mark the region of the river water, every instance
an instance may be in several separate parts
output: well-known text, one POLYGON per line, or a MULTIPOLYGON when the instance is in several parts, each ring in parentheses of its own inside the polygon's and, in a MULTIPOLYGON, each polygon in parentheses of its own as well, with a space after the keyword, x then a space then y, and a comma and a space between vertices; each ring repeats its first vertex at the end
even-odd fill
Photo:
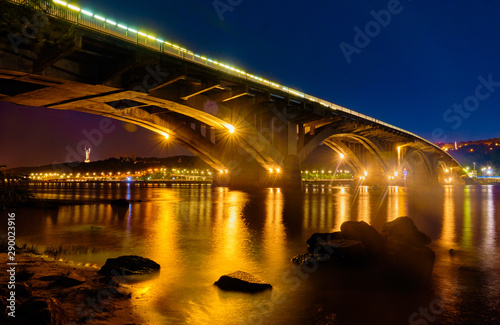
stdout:
MULTIPOLYGON (((17 241, 42 245, 79 245, 98 250, 92 253, 63 255, 63 259, 79 265, 101 266, 108 257, 134 254, 150 258, 162 266, 158 275, 140 280, 128 279, 135 310, 152 324, 439 324, 500 324, 500 186, 448 186, 429 188, 388 187, 379 191, 372 191, 365 187, 308 186, 299 191, 287 191, 269 188, 251 192, 214 188, 209 185, 184 185, 82 184, 70 185, 47 184, 33 188, 40 198, 88 201, 83 205, 69 205, 54 209, 19 208, 15 210, 17 222, 17 241), (343 222, 349 220, 366 221, 380 231, 384 223, 405 215, 414 219, 417 227, 432 237, 431 246, 437 254, 432 282, 428 288, 412 291, 373 287, 357 279, 356 271, 324 269, 302 269, 291 264, 290 258, 307 250, 305 242, 312 233, 338 230, 343 222), (221 276, 239 270, 249 272, 272 284, 274 289, 261 293, 251 294, 221 291, 212 284, 221 276), (116 208, 102 201, 118 198, 141 201, 133 203, 127 208, 116 208), (457 254, 449 255, 449 248, 455 249, 457 254)), ((6 222, 6 213, 2 213, 2 222, 6 222)))

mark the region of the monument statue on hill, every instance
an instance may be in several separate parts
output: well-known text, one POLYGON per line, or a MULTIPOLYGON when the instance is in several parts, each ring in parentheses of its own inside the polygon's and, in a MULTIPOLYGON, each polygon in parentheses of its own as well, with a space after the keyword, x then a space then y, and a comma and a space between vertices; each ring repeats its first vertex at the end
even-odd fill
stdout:
POLYGON ((85 163, 90 163, 90 156, 91 148, 86 148, 85 146, 85 150, 86 156, 85 163))

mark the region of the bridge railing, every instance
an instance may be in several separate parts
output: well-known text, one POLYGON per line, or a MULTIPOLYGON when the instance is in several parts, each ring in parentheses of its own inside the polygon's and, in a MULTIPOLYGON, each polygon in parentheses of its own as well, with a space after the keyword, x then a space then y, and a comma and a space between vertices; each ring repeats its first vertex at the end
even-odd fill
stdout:
POLYGON ((234 67, 193 52, 180 46, 127 26, 121 22, 104 17, 60 0, 47 1, 45 0, 34 1, 18 0, 7 0, 10 2, 18 4, 25 4, 35 2, 43 9, 45 13, 55 18, 71 22, 81 27, 89 29, 158 51, 167 55, 175 56, 184 60, 193 62, 234 76, 284 92, 290 95, 302 98, 317 103, 334 110, 338 110, 401 132, 419 139, 435 147, 440 149, 438 146, 413 133, 395 126, 322 99, 265 79, 234 67))

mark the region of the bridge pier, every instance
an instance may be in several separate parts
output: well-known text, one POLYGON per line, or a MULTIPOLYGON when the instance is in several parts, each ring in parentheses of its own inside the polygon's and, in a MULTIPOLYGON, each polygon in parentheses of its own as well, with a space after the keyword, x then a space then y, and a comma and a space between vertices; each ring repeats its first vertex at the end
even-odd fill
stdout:
POLYGON ((285 158, 279 171, 275 170, 271 171, 265 169, 254 161, 248 159, 239 161, 233 160, 228 164, 231 169, 226 172, 226 170, 220 171, 214 175, 213 185, 217 187, 228 187, 237 189, 248 188, 259 188, 276 187, 292 189, 296 189, 301 188, 301 174, 300 170, 299 159, 297 155, 290 155, 285 158))

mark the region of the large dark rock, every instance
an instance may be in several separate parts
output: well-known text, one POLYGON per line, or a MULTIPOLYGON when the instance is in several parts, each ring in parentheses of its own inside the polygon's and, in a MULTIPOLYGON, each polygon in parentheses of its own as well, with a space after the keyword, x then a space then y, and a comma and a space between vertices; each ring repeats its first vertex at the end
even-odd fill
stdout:
POLYGON ((160 265, 157 263, 149 259, 134 255, 127 256, 121 256, 117 258, 109 258, 99 271, 98 273, 101 275, 116 275, 117 272, 119 276, 120 275, 124 275, 141 274, 151 273, 160 269, 160 265), (114 274, 113 270, 116 272, 114 274))
POLYGON ((404 280, 427 281, 431 278, 435 257, 435 252, 430 248, 424 245, 413 245, 394 237, 388 237, 386 241, 385 260, 388 267, 392 274, 397 275, 404 280))
POLYGON ((341 226, 341 231, 342 235, 345 239, 361 241, 365 246, 366 250, 373 255, 378 255, 383 251, 384 242, 382 236, 374 228, 363 221, 358 222, 354 221, 345 221, 341 226))
POLYGON ((220 288, 224 290, 232 291, 251 292, 257 292, 272 288, 271 284, 267 283, 256 277, 246 272, 240 271, 236 271, 236 272, 229 274, 221 276, 214 284, 220 288))
POLYGON ((39 325, 62 325, 67 323, 67 317, 61 304, 55 299, 51 297, 39 296, 33 296, 21 304, 16 311, 16 317, 9 322, 9 324, 18 325, 22 324, 39 325))
POLYGON ((315 247, 322 244, 322 243, 327 241, 339 239, 343 239, 341 232, 333 232, 331 233, 314 233, 306 242, 308 245, 308 251, 312 253, 313 252, 314 252, 315 247))
POLYGON ((431 238, 427 235, 418 230, 413 221, 413 220, 408 217, 400 217, 390 222, 384 224, 382 231, 382 236, 385 238, 392 237, 396 238, 401 241, 405 242, 411 245, 426 245, 431 242, 431 238))
POLYGON ((367 259, 367 253, 364 244, 360 241, 339 239, 323 242, 317 246, 315 252, 317 254, 325 254, 330 256, 330 261, 334 262, 347 263, 353 263, 365 262, 367 259))

